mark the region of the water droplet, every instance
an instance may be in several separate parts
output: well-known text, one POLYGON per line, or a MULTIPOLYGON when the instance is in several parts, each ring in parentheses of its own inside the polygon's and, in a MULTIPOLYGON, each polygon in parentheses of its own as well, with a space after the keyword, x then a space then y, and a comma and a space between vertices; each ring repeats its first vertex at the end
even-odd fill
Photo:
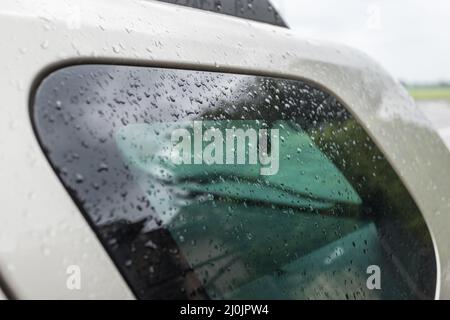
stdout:
POLYGON ((78 172, 75 176, 75 179, 76 183, 83 183, 84 179, 83 175, 82 175, 79 173, 78 172))
POLYGON ((46 41, 42 42, 40 46, 41 46, 42 49, 47 49, 49 47, 49 43, 46 39, 46 41))

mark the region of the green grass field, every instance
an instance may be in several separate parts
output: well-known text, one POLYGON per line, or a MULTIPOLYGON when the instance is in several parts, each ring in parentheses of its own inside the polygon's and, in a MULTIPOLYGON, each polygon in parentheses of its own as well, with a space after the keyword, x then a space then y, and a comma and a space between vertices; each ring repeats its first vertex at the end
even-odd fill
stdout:
POLYGON ((446 100, 450 102, 450 87, 432 87, 424 86, 422 87, 411 87, 407 88, 412 97, 417 100, 446 100))

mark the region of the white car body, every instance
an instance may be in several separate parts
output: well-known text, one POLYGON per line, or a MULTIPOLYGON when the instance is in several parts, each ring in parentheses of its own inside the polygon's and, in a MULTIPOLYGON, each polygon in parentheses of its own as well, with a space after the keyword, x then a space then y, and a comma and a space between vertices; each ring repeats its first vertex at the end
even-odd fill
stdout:
POLYGON ((79 299, 88 298, 134 299, 133 295, 94 233, 56 176, 39 145, 29 116, 30 101, 37 84, 49 72, 63 66, 85 63, 104 63, 143 66, 155 66, 272 76, 291 79, 308 79, 341 99, 383 152, 404 183, 419 207, 429 228, 434 244, 437 263, 436 298, 450 298, 450 170, 450 153, 404 89, 381 68, 364 54, 343 46, 296 38, 288 29, 164 3, 134 0, 3 0, 0 9, 0 86, 1 90, 0 119, 0 200, 0 264, 1 286, 7 296, 24 299, 47 298, 79 299), (83 280, 81 290, 67 290, 67 268, 71 265, 81 266, 83 280))

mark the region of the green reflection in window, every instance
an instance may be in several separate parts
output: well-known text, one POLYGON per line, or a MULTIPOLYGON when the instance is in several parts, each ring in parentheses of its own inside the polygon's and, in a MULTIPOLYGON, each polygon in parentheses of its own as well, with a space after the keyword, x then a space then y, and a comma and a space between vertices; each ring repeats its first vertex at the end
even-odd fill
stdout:
MULTIPOLYGON (((260 174, 260 164, 226 164, 225 156, 222 164, 195 164, 193 159, 187 164, 174 164, 172 160, 174 144, 170 133, 179 128, 187 129, 193 135, 193 123, 179 122, 152 124, 139 124, 122 127, 117 133, 116 142, 123 156, 134 169, 140 185, 153 203, 163 199, 170 199, 170 203, 160 210, 161 220, 171 233, 190 265, 202 280, 209 295, 216 298, 346 298, 342 295, 346 290, 337 291, 332 295, 333 290, 320 290, 321 286, 337 287, 353 286, 352 291, 361 294, 361 298, 371 296, 371 292, 361 286, 367 277, 366 267, 371 264, 385 264, 374 223, 366 219, 358 218, 357 214, 361 199, 344 176, 335 166, 315 145, 310 137, 295 123, 288 121, 278 121, 272 124, 279 131, 279 169, 276 174, 264 176, 260 174), (370 249, 371 255, 361 254, 360 249, 355 248, 355 240, 366 244, 366 250, 370 249), (168 186, 167 193, 162 193, 158 180, 168 186), (348 269, 349 263, 355 270, 348 269)), ((227 128, 259 129, 265 125, 262 121, 228 121, 203 121, 203 130, 214 128, 223 131, 227 128)), ((246 156, 249 160, 250 141, 246 140, 246 156)), ((391 294, 402 288, 391 289, 391 294)), ((206 148, 207 142, 203 141, 202 148, 206 148)), ((191 157, 196 157, 192 150, 191 157)))

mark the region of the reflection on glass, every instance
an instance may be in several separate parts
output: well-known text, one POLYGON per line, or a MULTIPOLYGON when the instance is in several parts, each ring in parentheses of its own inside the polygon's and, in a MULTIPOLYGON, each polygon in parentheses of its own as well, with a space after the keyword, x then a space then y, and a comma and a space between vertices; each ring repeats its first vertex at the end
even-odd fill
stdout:
POLYGON ((114 66, 78 66, 55 72, 46 79, 38 91, 34 108, 34 117, 39 136, 57 173, 94 227, 103 243, 139 298, 243 299, 312 299, 433 298, 436 275, 434 254, 429 234, 420 212, 394 171, 361 127, 337 100, 321 90, 303 82, 250 76, 179 70, 114 66), (381 272, 381 290, 367 288, 368 266, 379 265, 381 272))

